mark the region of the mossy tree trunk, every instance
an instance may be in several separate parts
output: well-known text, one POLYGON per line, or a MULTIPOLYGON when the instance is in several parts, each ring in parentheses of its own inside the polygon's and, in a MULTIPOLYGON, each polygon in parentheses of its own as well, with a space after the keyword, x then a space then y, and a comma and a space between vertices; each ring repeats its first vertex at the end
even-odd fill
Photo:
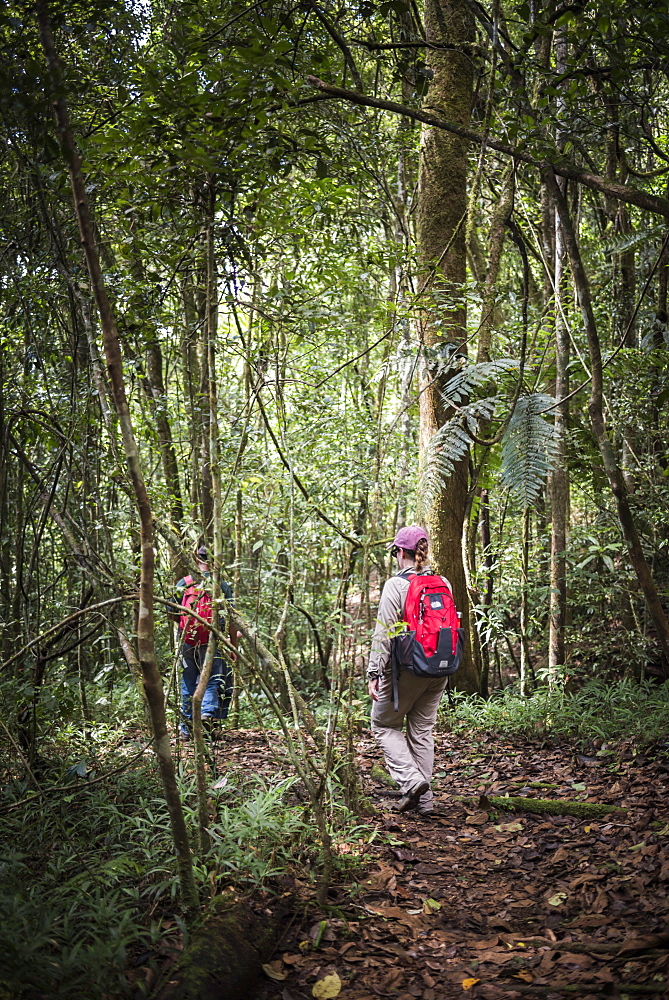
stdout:
MULTIPOLYGON (((436 372, 430 362, 434 349, 443 344, 453 344, 461 351, 466 350, 466 312, 463 293, 466 274, 467 142, 458 136, 424 124, 422 133, 418 193, 418 248, 421 267, 419 337, 428 356, 420 375, 420 450, 423 463, 430 439, 451 415, 441 398, 448 382, 448 372, 436 372)), ((472 16, 464 0, 427 0, 425 10, 425 30, 428 43, 452 45, 456 48, 429 51, 429 64, 433 74, 423 108, 441 118, 466 128, 470 121, 473 75, 471 56, 457 49, 473 41, 474 31, 472 16)), ((441 484, 437 495, 424 512, 430 538, 433 567, 450 579, 464 625, 470 617, 461 543, 468 488, 468 457, 458 463, 452 476, 441 484)), ((457 676, 457 687, 471 692, 479 689, 479 679, 471 654, 471 641, 457 676)))
MULTIPOLYGON (((550 582, 549 595, 549 658, 550 682, 555 683, 557 669, 566 662, 565 635, 568 608, 567 593, 567 551, 570 511, 570 479, 568 457, 570 335, 566 319, 567 303, 567 287, 564 278, 565 248, 561 222, 557 213, 553 212, 554 226, 553 246, 554 250, 555 356, 555 397, 557 402, 554 419, 557 459, 548 479, 548 490, 551 514, 550 582)), ((567 60, 567 41, 565 29, 560 27, 554 37, 557 72, 566 72, 567 60)), ((559 149, 563 149, 566 136, 560 128, 556 137, 559 149)), ((561 192, 566 193, 567 181, 561 178, 558 182, 561 192)), ((565 102, 562 93, 558 99, 558 108, 562 111, 565 102)))

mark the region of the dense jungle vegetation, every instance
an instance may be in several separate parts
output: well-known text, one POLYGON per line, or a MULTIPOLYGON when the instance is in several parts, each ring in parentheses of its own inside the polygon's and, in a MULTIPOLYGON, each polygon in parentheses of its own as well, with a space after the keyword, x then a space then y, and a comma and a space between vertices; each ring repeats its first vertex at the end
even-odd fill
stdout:
POLYGON ((399 524, 426 524, 437 569, 449 577, 469 635, 453 712, 441 721, 457 734, 523 734, 648 746, 669 740, 669 335, 666 316, 669 263, 669 18, 663 1, 479 0, 200 0, 10 1, 0 9, 0 339, 0 535, 2 855, 0 866, 0 997, 136 996, 151 985, 126 969, 157 962, 171 936, 225 888, 243 896, 297 865, 323 902, 330 882, 351 872, 376 834, 354 757, 368 711, 364 667, 380 589, 393 569, 387 549, 399 524), (193 751, 178 744, 178 650, 169 604, 203 541, 213 554, 214 583, 231 583, 241 643, 230 732, 264 731, 281 756, 280 774, 267 775, 248 750, 236 800, 196 721, 193 751))

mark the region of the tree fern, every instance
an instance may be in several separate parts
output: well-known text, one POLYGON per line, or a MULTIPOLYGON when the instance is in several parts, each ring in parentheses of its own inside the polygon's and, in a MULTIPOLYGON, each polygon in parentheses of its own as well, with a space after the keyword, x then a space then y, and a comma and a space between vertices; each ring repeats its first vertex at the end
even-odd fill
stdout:
POLYGON ((501 470, 501 481, 522 507, 531 506, 537 501, 546 479, 558 456, 554 427, 543 412, 556 401, 551 396, 541 393, 533 393, 519 399, 510 420, 503 440, 501 470))
POLYGON ((646 245, 651 241, 662 236, 666 232, 664 224, 654 226, 640 228, 631 233, 617 234, 611 237, 605 238, 602 241, 609 253, 621 253, 633 247, 641 244, 646 245))
POLYGON ((461 406, 454 417, 444 423, 435 433, 429 441, 426 451, 420 492, 425 506, 430 506, 435 500, 444 483, 453 473, 456 464, 465 457, 478 431, 480 422, 490 420, 494 413, 496 397, 487 397, 461 406))
POLYGON ((504 358, 476 364, 469 364, 462 358, 463 366, 451 376, 442 394, 442 398, 446 406, 453 404, 460 406, 463 401, 469 399, 475 390, 483 386, 487 387, 491 384, 495 385, 503 377, 518 371, 519 365, 518 361, 510 358, 504 358))
MULTIPOLYGON (((495 392, 499 383, 517 377, 518 362, 510 357, 479 364, 470 364, 466 358, 456 354, 450 344, 434 349, 424 361, 433 377, 447 375, 448 381, 441 394, 445 408, 455 408, 456 412, 432 437, 426 449, 420 492, 427 507, 434 502, 445 481, 453 474, 455 467, 466 455, 475 438, 481 436, 481 426, 487 424, 506 401, 503 394, 495 392), (478 391, 487 391, 486 395, 472 400, 478 391)), ((531 393, 518 399, 502 441, 501 482, 522 506, 535 504, 556 457, 553 423, 541 413, 554 403, 553 398, 543 393, 531 393)))

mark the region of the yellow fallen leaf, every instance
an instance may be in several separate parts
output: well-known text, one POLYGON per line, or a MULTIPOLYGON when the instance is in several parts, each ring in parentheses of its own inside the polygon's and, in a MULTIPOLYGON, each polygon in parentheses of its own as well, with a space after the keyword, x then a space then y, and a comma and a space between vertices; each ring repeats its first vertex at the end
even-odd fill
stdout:
POLYGON ((515 820, 507 823, 496 825, 493 828, 499 832, 506 833, 520 832, 524 829, 521 820, 515 820))
POLYGON ((480 982, 480 980, 476 978, 469 978, 462 981, 462 988, 466 991, 472 988, 476 983, 480 982))
POLYGON ((286 980, 287 976, 284 972, 279 972, 269 964, 263 964, 262 968, 269 979, 276 981, 281 981, 286 980))
POLYGON ((584 828, 584 832, 586 833, 590 833, 592 828, 591 827, 590 825, 586 825, 584 828))
POLYGON ((533 979, 532 975, 526 970, 522 970, 515 974, 514 977, 522 980, 528 983, 532 983, 533 979))
POLYGON ((564 901, 567 897, 568 894, 564 892, 558 892, 548 899, 548 904, 552 906, 560 906, 564 901))
POLYGON ((317 981, 312 988, 312 995, 320 1000, 330 1000, 340 994, 342 984, 341 980, 337 973, 333 973, 317 981))

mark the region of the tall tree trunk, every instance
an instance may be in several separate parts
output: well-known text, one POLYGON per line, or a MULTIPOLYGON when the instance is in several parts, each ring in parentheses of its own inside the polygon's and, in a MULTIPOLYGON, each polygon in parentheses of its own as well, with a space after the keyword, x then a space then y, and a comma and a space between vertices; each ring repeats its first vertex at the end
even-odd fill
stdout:
MULTIPOLYGON (((613 254, 613 313, 615 320, 611 326, 615 345, 622 339, 626 348, 636 346, 636 329, 634 321, 636 282, 635 250, 633 246, 613 254)), ((621 132, 619 120, 619 99, 617 93, 603 92, 602 99, 608 121, 606 136, 606 177, 615 183, 619 181, 624 183, 629 179, 621 142, 621 132)), ((636 435, 634 426, 626 421, 622 426, 621 469, 628 491, 633 492, 636 486, 634 475, 634 447, 636 435)), ((629 207, 609 195, 605 200, 605 211, 616 237, 629 235, 632 231, 629 207)))
POLYGON ((180 345, 185 410, 190 434, 190 517, 195 520, 200 498, 199 423, 197 418, 198 394, 200 382, 200 365, 197 347, 200 322, 195 291, 190 281, 184 280, 181 285, 181 295, 183 304, 184 324, 180 345))
MULTIPOLYGON (((401 144, 398 156, 395 207, 394 241, 401 252, 400 262, 394 266, 391 278, 391 293, 399 323, 404 357, 401 370, 401 399, 399 479, 404 483, 410 475, 414 462, 413 420, 411 414, 412 393, 411 389, 415 373, 415 366, 412 356, 412 334, 407 312, 407 305, 410 277, 408 269, 408 258, 405 252, 410 239, 410 226, 409 212, 411 199, 409 170, 410 162, 406 149, 401 144)), ((416 78, 414 67, 415 54, 407 49, 400 57, 401 89, 403 103, 409 103, 415 90, 416 78)), ((414 38, 417 30, 412 13, 407 9, 398 14, 399 27, 398 36, 401 43, 406 43, 414 38)), ((407 494, 401 490, 397 506, 397 523, 401 525, 407 522, 407 494)), ((398 125, 402 143, 415 126, 409 119, 401 118, 398 125)), ((378 494, 373 505, 376 512, 378 502, 378 494)))
POLYGON ((617 504, 618 515, 632 565, 635 571, 657 634, 657 639, 664 655, 663 676, 669 678, 669 621, 663 607, 644 553, 628 500, 627 488, 606 430, 603 412, 603 373, 600 343, 593 311, 589 284, 581 259, 575 233, 567 205, 558 186, 554 172, 550 168, 545 172, 563 227, 565 244, 569 257, 588 342, 592 379, 589 413, 592 429, 599 446, 604 468, 617 504))
MULTIPOLYGON (((210 380, 209 349, 213 303, 210 295, 215 294, 215 307, 217 312, 218 288, 213 294, 210 282, 210 253, 214 251, 209 242, 213 239, 213 232, 210 224, 205 224, 202 234, 202 244, 204 248, 204 269, 202 279, 203 285, 199 289, 199 311, 201 315, 198 344, 200 382, 194 407, 195 425, 199 438, 198 445, 200 466, 196 473, 199 479, 201 524, 203 537, 211 546, 214 518, 214 503, 210 447, 210 423, 211 419, 210 398, 211 387, 210 380)), ((200 194, 208 218, 210 210, 208 203, 210 194, 208 186, 204 185, 200 194)))
MULTIPOLYGON (((554 681, 557 668, 565 663, 565 631, 567 615, 567 560, 566 556, 570 511, 570 482, 567 456, 569 404, 566 398, 569 393, 569 376, 570 342, 565 313, 566 308, 564 272, 565 248, 561 222, 558 214, 553 212, 555 227, 553 243, 555 253, 554 260, 555 361, 556 374, 554 395, 557 401, 554 420, 556 444, 556 461, 548 480, 548 493, 550 501, 551 527, 549 609, 549 679, 554 681)), ((560 27, 555 34, 556 72, 565 73, 567 66, 567 49, 566 30, 560 27)), ((564 135, 560 129, 556 138, 560 150, 564 144, 564 135)), ((562 177, 558 182, 564 196, 567 183, 562 177)), ((564 100, 561 94, 558 100, 558 109, 563 110, 564 100)))
MULTIPOLYGON (((477 363, 489 361, 493 333, 497 319, 497 283, 501 264, 506 232, 506 228, 513 211, 515 188, 515 172, 512 165, 506 172, 502 181, 502 189, 492 217, 488 239, 489 250, 481 310, 481 317, 478 334, 477 363)), ((488 436, 484 432, 483 437, 488 436)))
MULTIPOLYGON (((492 217, 487 243, 489 248, 487 264, 482 290, 481 317, 478 330, 477 363, 489 362, 493 333, 498 320, 497 297, 497 285, 503 254, 507 226, 512 216, 515 190, 515 173, 512 165, 504 174, 500 195, 492 217)), ((488 698, 489 654, 486 644, 481 642, 474 606, 481 604, 481 595, 473 582, 476 578, 476 544, 478 517, 474 494, 481 495, 480 483, 489 458, 489 448, 484 445, 479 454, 475 453, 473 481, 466 509, 465 528, 463 543, 463 558, 468 595, 471 603, 470 614, 470 633, 474 675, 479 677, 479 694, 488 698)), ((489 423, 483 422, 478 435, 485 439, 489 437, 489 423)), ((467 241, 471 248, 471 234, 467 241)), ((470 260, 473 255, 470 248, 470 260)))
MULTIPOLYGON (((12 528, 9 516, 10 504, 9 488, 11 480, 10 466, 11 458, 7 433, 4 395, 0 392, 0 611, 4 624, 0 645, 3 662, 9 657, 15 646, 14 624, 12 622, 12 585, 17 586, 12 571, 12 553, 13 547, 11 534, 12 528)), ((4 384, 4 359, 0 351, 0 384, 4 384)), ((20 493, 16 500, 20 504, 20 493)))
POLYGON ((529 558, 530 544, 531 512, 529 507, 524 507, 522 521, 522 531, 521 588, 520 629, 521 646, 520 651, 520 669, 519 680, 521 696, 526 697, 529 693, 528 682, 528 676, 532 669, 529 651, 529 642, 527 633, 529 617, 529 558))
POLYGON ((145 691, 150 712, 157 756, 167 806, 170 817, 183 901, 186 907, 193 910, 199 906, 185 821, 176 781, 165 717, 162 680, 158 666, 155 647, 153 603, 154 589, 154 547, 152 511, 143 476, 126 394, 122 359, 115 317, 104 282, 79 154, 76 149, 63 88, 60 64, 55 48, 46 0, 38 0, 37 11, 40 34, 49 70, 58 134, 64 159, 67 164, 81 239, 94 296, 100 317, 106 361, 114 408, 118 417, 129 476, 136 502, 141 528, 141 566, 137 639, 145 691))
MULTIPOLYGON (((620 339, 624 339, 625 346, 629 348, 637 347, 637 338, 635 318, 636 275, 635 249, 632 245, 619 254, 620 282, 616 291, 619 297, 620 339)), ((623 424, 622 435, 621 467, 628 491, 633 493, 637 486, 635 473, 637 465, 635 454, 637 443, 637 430, 633 423, 627 421, 623 424)), ((628 205, 621 204, 618 209, 616 220, 616 230, 622 235, 629 235, 633 232, 628 205)), ((627 179, 624 174, 622 180, 627 179)))
MULTIPOLYGON (((480 540, 482 555, 482 567, 484 583, 482 602, 487 615, 493 603, 494 583, 494 563, 491 540, 489 493, 488 489, 481 489, 479 522, 480 540)), ((490 658, 491 640, 486 636, 481 642, 482 665, 481 680, 481 694, 486 698, 489 692, 490 680, 490 658)))
POLYGON ((550 501, 551 525, 549 619, 549 669, 551 678, 558 667, 565 663, 565 631, 567 612, 567 563, 566 554, 568 534, 570 503, 570 486, 567 456, 569 404, 566 398, 569 393, 569 368, 570 348, 569 333, 564 315, 565 303, 564 261, 565 251, 561 223, 556 213, 554 286, 555 302, 555 362, 556 366, 555 395, 557 402, 554 418, 557 458, 548 480, 548 492, 550 501))
MULTIPOLYGON (((205 536, 212 566, 212 625, 218 628, 221 569, 223 558, 221 484, 218 427, 217 384, 215 365, 218 322, 218 279, 214 233, 216 200, 216 188, 214 179, 210 178, 207 188, 206 263, 206 315, 202 351, 203 385, 205 372, 208 391, 206 424, 208 431, 207 454, 210 482, 211 522, 205 524, 205 536)), ((202 700, 210 677, 217 645, 215 635, 211 632, 205 659, 192 700, 192 708, 197 781, 200 842, 203 851, 209 847, 207 790, 205 767, 205 751, 201 715, 202 700)))
MULTIPOLYGON (((466 315, 463 297, 466 272, 465 221, 466 211, 467 143, 459 137, 425 125, 422 131, 418 194, 418 247, 422 273, 423 298, 421 302, 420 335, 427 357, 420 374, 420 445, 423 462, 429 441, 450 415, 441 398, 448 380, 448 372, 436 372, 431 359, 437 345, 448 342, 464 352, 466 337, 466 315)), ((431 541, 431 558, 436 570, 450 578, 463 622, 469 626, 469 602, 466 585, 461 542, 468 484, 468 456, 458 463, 452 476, 440 486, 439 493, 426 512, 425 518, 431 541)), ((457 125, 467 127, 470 119, 472 96, 472 65, 470 56, 453 49, 432 49, 429 56, 433 76, 423 107, 457 125)), ((426 39, 431 44, 465 45, 474 38, 473 20, 465 0, 427 0, 425 11, 426 39)), ((479 682, 468 642, 462 665, 457 675, 457 686, 469 692, 478 691, 479 682)))
MULTIPOLYGON (((163 469, 163 474, 168 495, 169 509, 172 526, 176 533, 180 535, 184 513, 179 475, 179 467, 168 414, 167 401, 163 376, 163 360, 161 347, 157 336, 153 336, 146 349, 146 369, 148 386, 154 406, 154 413, 163 469)), ((187 571, 187 566, 183 564, 172 568, 181 575, 187 571)))

